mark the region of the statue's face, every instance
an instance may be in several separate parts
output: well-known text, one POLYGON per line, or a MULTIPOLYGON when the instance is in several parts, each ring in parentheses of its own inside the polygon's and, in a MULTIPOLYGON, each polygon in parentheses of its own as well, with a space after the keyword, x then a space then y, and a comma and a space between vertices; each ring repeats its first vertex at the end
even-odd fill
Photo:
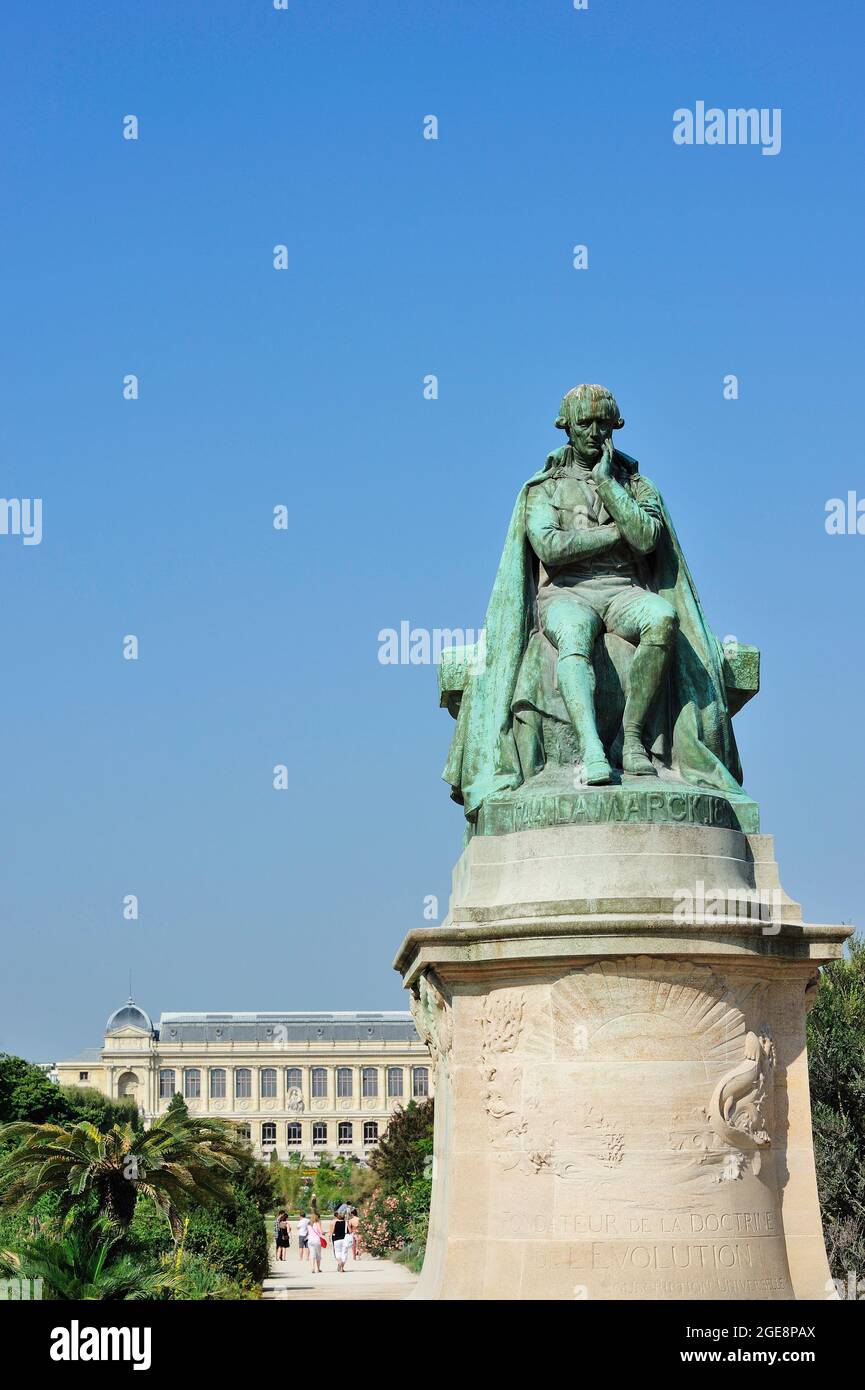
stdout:
POLYGON ((606 418, 593 417, 570 425, 567 433, 576 453, 583 462, 593 465, 599 460, 605 443, 611 436, 613 428, 612 421, 606 418))

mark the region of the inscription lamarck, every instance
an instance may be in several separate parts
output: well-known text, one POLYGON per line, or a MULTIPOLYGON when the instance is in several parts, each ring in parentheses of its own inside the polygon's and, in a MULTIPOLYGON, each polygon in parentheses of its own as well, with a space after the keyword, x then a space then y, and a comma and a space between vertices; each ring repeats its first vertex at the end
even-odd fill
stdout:
MULTIPOLYGON (((507 795, 491 798, 485 805, 477 826, 482 834, 499 834, 540 827, 563 824, 643 823, 696 825, 729 829, 739 827, 739 821, 730 800, 700 791, 662 789, 647 791, 624 786, 591 792, 554 792, 518 797, 507 795)), ((742 828, 757 829, 750 823, 742 828)))

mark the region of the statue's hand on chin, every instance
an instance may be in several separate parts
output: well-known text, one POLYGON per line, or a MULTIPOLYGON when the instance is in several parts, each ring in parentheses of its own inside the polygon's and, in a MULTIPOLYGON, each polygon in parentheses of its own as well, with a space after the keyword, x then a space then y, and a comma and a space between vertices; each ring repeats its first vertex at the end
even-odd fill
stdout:
POLYGON ((601 455, 598 461, 593 468, 592 473, 593 479, 597 482, 607 479, 613 476, 613 448, 611 440, 609 439, 605 441, 601 455))

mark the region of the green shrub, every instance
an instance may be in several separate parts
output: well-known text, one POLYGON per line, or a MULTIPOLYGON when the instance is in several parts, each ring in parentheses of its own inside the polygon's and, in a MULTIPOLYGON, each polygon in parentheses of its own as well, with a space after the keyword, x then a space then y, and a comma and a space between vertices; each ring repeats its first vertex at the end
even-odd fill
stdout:
POLYGON ((855 1271, 859 1278, 865 1277, 865 938, 853 938, 846 957, 823 968, 816 999, 808 1019, 808 1053, 818 1187, 825 1240, 833 1277, 846 1280, 848 1271, 855 1271))
POLYGON ((86 1120, 102 1128, 110 1128, 114 1123, 139 1122, 136 1103, 130 1099, 112 1101, 93 1087, 59 1086, 51 1080, 41 1068, 13 1055, 0 1053, 0 1124, 19 1122, 71 1124, 86 1120))
POLYGON ((412 1184, 388 1193, 383 1187, 376 1189, 365 1204, 361 1213, 360 1233, 364 1248, 374 1255, 384 1255, 405 1249, 412 1250, 422 1258, 422 1251, 426 1244, 429 1216, 431 1182, 425 1178, 419 1178, 412 1184))
POLYGON ((136 1101, 129 1099, 112 1100, 93 1087, 61 1086, 58 1091, 68 1107, 68 1123, 88 1122, 103 1130, 109 1129, 116 1124, 121 1125, 129 1123, 135 1128, 141 1128, 141 1120, 136 1101))
POLYGON ((406 1197, 406 1205, 408 1216, 408 1228, 407 1232, 408 1244, 421 1251, 421 1262, 428 1235, 432 1183, 430 1178, 423 1177, 415 1180, 407 1190, 406 1197))
POLYGON ((415 1274, 419 1274, 423 1266, 425 1255, 425 1242, 420 1244, 410 1242, 399 1250, 392 1252, 391 1257, 394 1262, 403 1264, 415 1274))
POLYGON ((386 1131, 369 1160, 378 1184, 388 1192, 396 1192, 429 1174, 433 1145, 434 1101, 428 1100, 418 1104, 411 1100, 405 1109, 398 1108, 390 1119, 386 1131))
POLYGON ((404 1191, 387 1193, 383 1187, 374 1190, 364 1207, 360 1219, 360 1234, 364 1250, 373 1255, 385 1255, 400 1248, 406 1243, 409 1218, 404 1191))
POLYGON ((173 1250, 174 1244, 168 1220, 149 1197, 141 1195, 137 1201, 132 1221, 125 1235, 124 1248, 142 1260, 155 1259, 173 1250))
POLYGON ((254 1201, 244 1192, 238 1190, 235 1204, 198 1209, 190 1215, 185 1242, 185 1250, 201 1256, 216 1271, 232 1279, 259 1282, 267 1275, 269 1268, 269 1239, 263 1218, 254 1201))
POLYGON ((171 1269, 177 1277, 177 1283, 171 1294, 172 1301, 245 1301, 261 1298, 260 1284, 248 1277, 239 1279, 231 1278, 213 1267, 199 1254, 185 1250, 179 1255, 167 1255, 162 1258, 164 1266, 171 1269))

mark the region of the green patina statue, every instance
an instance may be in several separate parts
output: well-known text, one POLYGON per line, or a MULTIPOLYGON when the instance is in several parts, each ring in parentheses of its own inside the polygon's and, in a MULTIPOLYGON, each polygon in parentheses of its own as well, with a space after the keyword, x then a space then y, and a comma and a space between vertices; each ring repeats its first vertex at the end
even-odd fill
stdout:
POLYGON ((444 776, 471 821, 490 799, 525 788, 547 787, 566 770, 574 788, 662 785, 698 787, 733 802, 746 800, 731 717, 758 687, 758 653, 733 642, 724 649, 709 628, 667 510, 657 488, 639 472, 637 461, 612 446, 612 433, 624 424, 612 393, 598 385, 579 385, 565 395, 555 425, 567 432, 568 443, 550 454, 543 469, 528 480, 517 498, 486 618, 482 650, 456 649, 445 655, 440 672, 443 700, 458 719, 444 776))

